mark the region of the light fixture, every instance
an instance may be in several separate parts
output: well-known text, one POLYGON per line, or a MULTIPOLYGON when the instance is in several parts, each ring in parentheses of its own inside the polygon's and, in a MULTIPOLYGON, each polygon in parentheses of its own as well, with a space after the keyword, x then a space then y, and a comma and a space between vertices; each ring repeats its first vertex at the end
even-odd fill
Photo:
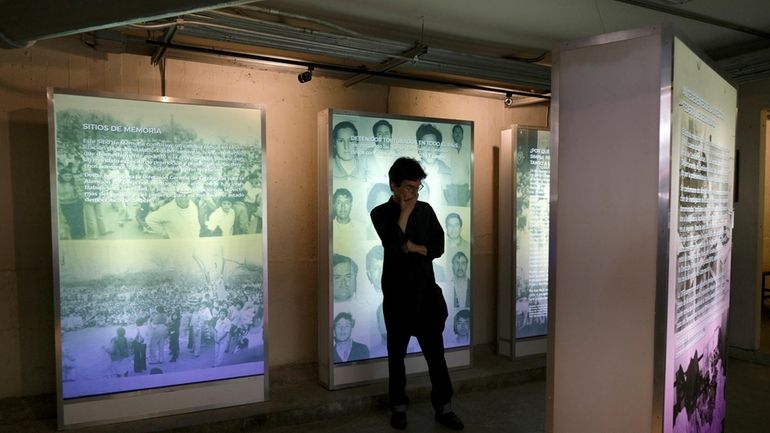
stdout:
POLYGON ((505 107, 511 107, 513 104, 512 92, 506 92, 506 94, 505 98, 503 102, 504 102, 505 107))
POLYGON ((308 82, 312 80, 312 72, 314 68, 313 65, 309 65, 307 71, 298 74, 297 78, 300 83, 304 83, 308 82))

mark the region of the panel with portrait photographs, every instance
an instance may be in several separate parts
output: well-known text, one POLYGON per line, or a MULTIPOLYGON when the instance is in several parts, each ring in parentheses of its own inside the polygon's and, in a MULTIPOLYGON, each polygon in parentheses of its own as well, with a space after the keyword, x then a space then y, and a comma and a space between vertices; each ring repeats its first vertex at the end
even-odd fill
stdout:
MULTIPOLYGON (((388 169, 398 157, 405 156, 417 159, 428 175, 418 197, 432 206, 445 232, 445 253, 433 263, 436 282, 442 289, 449 312, 443 336, 445 348, 467 348, 471 342, 471 233, 473 122, 466 121, 405 117, 377 114, 332 111, 329 121, 329 228, 331 247, 329 266, 331 284, 330 297, 331 361, 336 364, 387 357, 386 332, 383 316, 381 277, 384 250, 368 215, 372 209, 390 199, 391 193, 388 177, 388 169)), ((413 336, 408 349, 409 353, 420 352, 419 344, 413 336)))
MULTIPOLYGON (((151 389, 265 375, 266 243, 264 201, 265 110, 255 105, 94 94, 56 89, 49 92, 51 131, 52 214, 57 301, 57 349, 60 400, 75 401, 82 398, 151 389)), ((70 421, 77 423, 102 423, 110 420, 85 418, 70 421)), ((248 396, 245 401, 264 400, 264 389, 260 397, 248 396)), ((140 412, 124 414, 120 418, 145 416, 140 412)), ((216 407, 216 402, 191 403, 216 407)), ((168 407, 169 411, 186 410, 181 407, 168 407)), ((163 412, 163 406, 153 408, 154 413, 163 412)))

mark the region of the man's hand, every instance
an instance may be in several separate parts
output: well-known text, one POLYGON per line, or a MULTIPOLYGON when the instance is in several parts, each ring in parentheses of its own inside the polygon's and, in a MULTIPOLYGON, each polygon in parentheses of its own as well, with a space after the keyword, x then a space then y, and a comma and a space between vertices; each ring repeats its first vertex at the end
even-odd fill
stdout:
POLYGON ((420 254, 427 257, 427 248, 423 245, 415 244, 409 240, 402 246, 403 251, 408 253, 412 252, 420 254))
POLYGON ((401 210, 398 223, 402 231, 402 232, 406 233, 406 228, 409 217, 414 209, 417 200, 415 196, 406 200, 401 194, 394 195, 396 202, 400 205, 401 210))

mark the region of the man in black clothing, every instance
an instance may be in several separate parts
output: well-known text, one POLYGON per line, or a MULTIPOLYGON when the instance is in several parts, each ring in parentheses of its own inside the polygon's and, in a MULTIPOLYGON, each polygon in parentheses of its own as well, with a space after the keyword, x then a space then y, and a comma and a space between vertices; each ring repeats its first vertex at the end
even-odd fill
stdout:
POLYGON ((383 310, 387 333, 388 364, 389 370, 389 398, 392 409, 391 426, 400 430, 406 429, 406 411, 409 401, 405 391, 406 381, 404 361, 408 343, 412 335, 416 336, 428 365, 432 387, 431 401, 436 413, 436 420, 449 428, 460 430, 465 426, 451 408, 452 387, 445 359, 442 334, 448 314, 442 291, 435 281, 432 260, 444 254, 444 232, 430 204, 417 200, 422 181, 427 175, 415 159, 402 157, 395 161, 388 174, 393 195, 387 202, 374 208, 371 213, 371 219, 384 247, 384 256, 382 278, 383 310))

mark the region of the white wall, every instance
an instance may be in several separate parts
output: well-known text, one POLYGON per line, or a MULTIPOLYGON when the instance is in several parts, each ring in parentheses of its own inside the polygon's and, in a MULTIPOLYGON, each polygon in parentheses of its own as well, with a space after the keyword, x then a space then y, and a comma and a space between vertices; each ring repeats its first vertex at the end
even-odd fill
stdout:
POLYGON ((728 330, 728 345, 750 350, 757 350, 759 346, 760 318, 761 305, 760 280, 762 261, 762 248, 763 198, 760 187, 764 182, 766 175, 764 171, 764 155, 760 148, 760 141, 764 120, 761 115, 761 110, 770 108, 770 79, 743 84, 739 87, 736 147, 739 152, 738 192, 738 201, 735 206, 735 223, 732 272, 731 303, 728 330))
MULTIPOLYGON (((514 123, 545 127, 548 107, 544 104, 522 108, 506 109, 500 100, 366 84, 343 88, 341 81, 316 76, 310 83, 299 85, 296 73, 168 60, 167 69, 167 96, 266 104, 268 160, 269 283, 269 364, 273 366, 316 361, 316 166, 316 113, 326 107, 409 115, 475 120, 474 223, 474 342, 491 344, 495 341, 496 201, 494 147, 499 143, 499 132, 514 123)), ((67 40, 45 42, 24 50, 0 51, 0 236, 0 366, 0 398, 53 392, 55 388, 53 299, 48 170, 48 141, 46 95, 47 86, 159 96, 161 79, 146 57, 123 54, 100 54, 67 40)))

